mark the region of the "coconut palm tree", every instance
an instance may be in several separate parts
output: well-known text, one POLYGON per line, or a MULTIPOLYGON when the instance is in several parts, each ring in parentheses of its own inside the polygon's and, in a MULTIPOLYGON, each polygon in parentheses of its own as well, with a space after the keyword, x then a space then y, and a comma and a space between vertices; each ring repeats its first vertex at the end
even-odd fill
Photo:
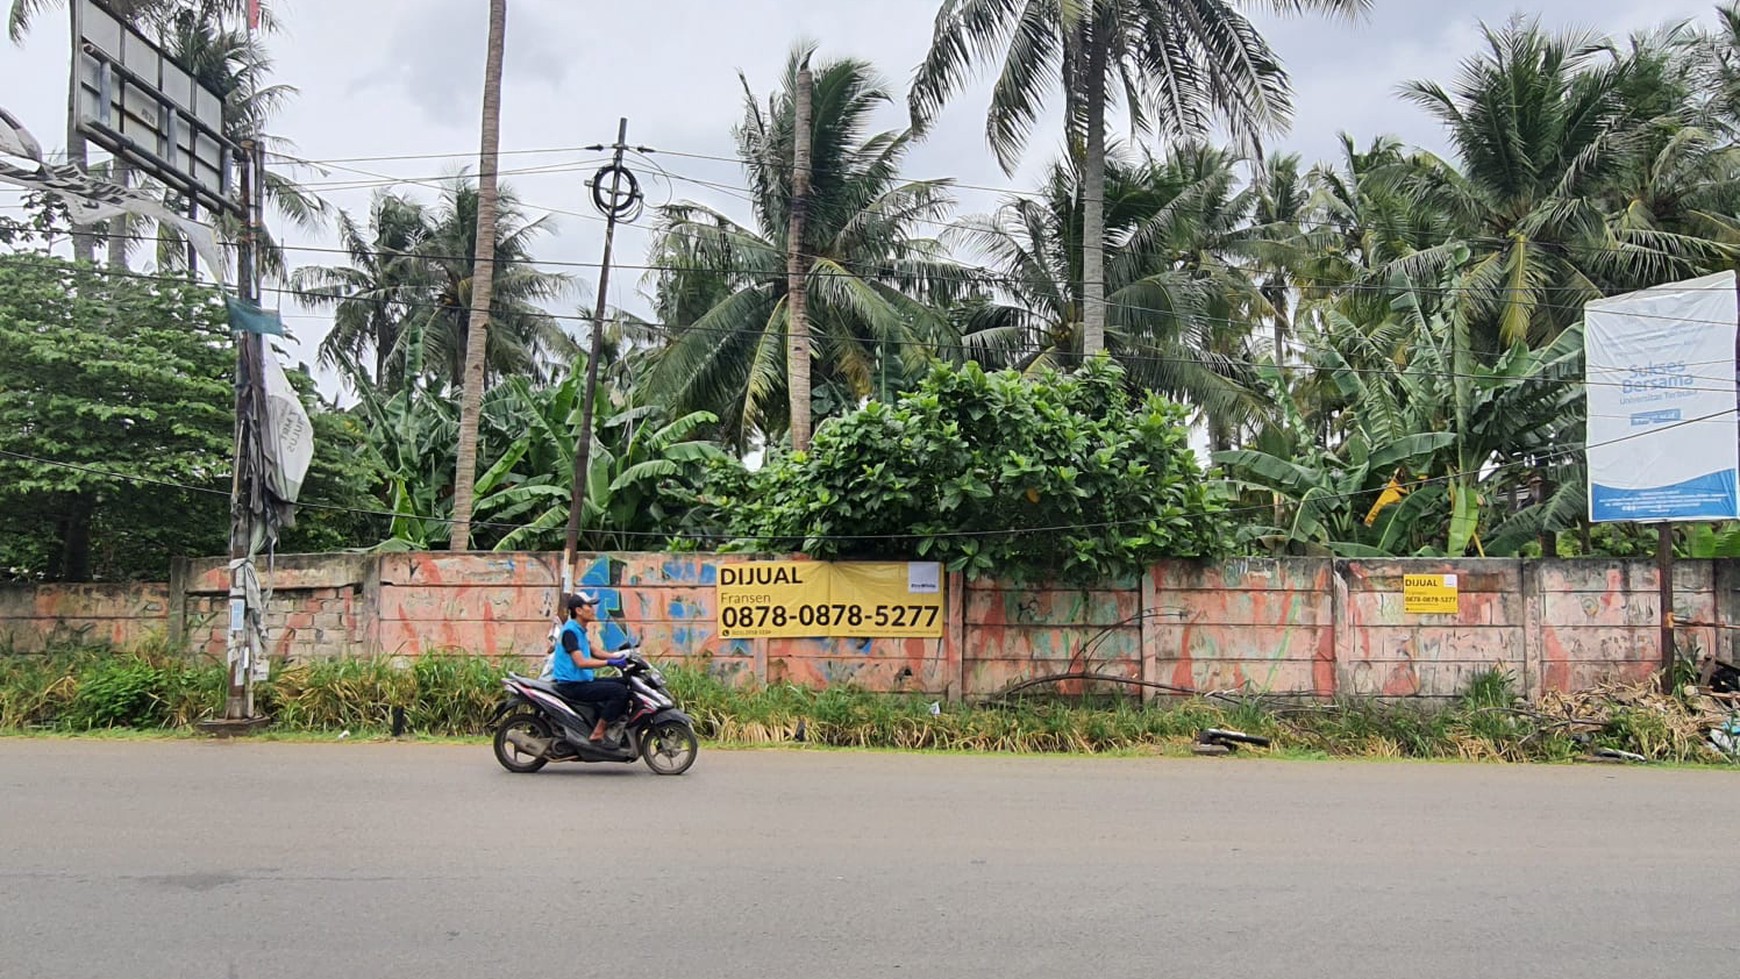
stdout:
POLYGON ((429 234, 430 216, 425 206, 400 194, 381 190, 372 201, 367 229, 360 227, 349 214, 341 212, 336 222, 349 265, 300 268, 291 279, 302 300, 310 306, 334 308, 333 324, 320 346, 320 363, 330 367, 373 359, 373 373, 352 381, 368 384, 388 395, 398 390, 408 379, 403 356, 395 357, 407 321, 430 299, 428 266, 422 252, 429 234))
MULTIPOLYGON (((346 265, 302 267, 291 278, 303 301, 335 310, 334 327, 321 346, 322 362, 337 365, 374 358, 374 372, 354 371, 352 383, 377 385, 390 392, 412 381, 442 392, 457 393, 469 334, 479 190, 462 176, 449 182, 433 207, 387 191, 376 195, 365 230, 348 215, 341 215, 338 228, 349 259, 346 265)), ((485 353, 485 378, 490 382, 511 375, 542 379, 573 360, 579 348, 544 306, 568 295, 574 285, 568 276, 539 269, 531 251, 537 239, 551 228, 545 219, 528 220, 513 190, 503 185, 498 192, 494 277, 485 353)))
MULTIPOLYGON (((1236 175, 1237 156, 1227 151, 1196 145, 1183 147, 1164 160, 1131 160, 1114 148, 1108 159, 1106 205, 1108 313, 1107 352, 1123 365, 1130 382, 1194 404, 1207 420, 1217 445, 1225 445, 1233 429, 1262 405, 1250 387, 1251 323, 1271 310, 1241 266, 1253 244, 1250 222, 1255 195, 1236 175)), ((1060 160, 1038 194, 1009 196, 994 215, 965 219, 957 235, 962 245, 985 256, 993 268, 987 297, 966 307, 962 328, 966 349, 988 364, 1036 371, 1049 367, 1068 370, 1083 360, 1083 307, 1080 242, 1085 222, 1080 170, 1060 160)))
MULTIPOLYGON (((961 272, 941 258, 941 245, 917 230, 944 217, 949 202, 946 181, 901 181, 898 169, 913 139, 909 131, 867 133, 870 116, 892 97, 866 61, 847 59, 820 63, 814 69, 811 188, 802 254, 807 258, 806 296, 817 389, 837 385, 856 400, 874 390, 882 363, 897 357, 909 366, 924 364, 952 335, 937 307, 961 286, 961 272)), ((814 51, 800 45, 788 62, 781 89, 761 104, 743 79, 746 115, 733 132, 749 184, 750 225, 698 204, 680 203, 663 208, 653 249, 655 304, 665 338, 643 383, 678 416, 702 409, 720 418, 725 438, 741 447, 782 434, 788 423, 786 383, 786 244, 793 155, 794 90, 798 65, 814 51)))
MULTIPOLYGON (((915 125, 923 125, 961 88, 978 62, 1002 61, 987 117, 987 138, 1005 172, 1012 172, 1049 97, 1061 92, 1066 141, 1083 175, 1083 349, 1089 356, 1102 350, 1107 319, 1104 220, 1108 106, 1121 100, 1134 131, 1188 139, 1204 137, 1217 121, 1253 148, 1259 137, 1285 127, 1290 113, 1288 78, 1269 46, 1233 2, 1183 0, 945 0, 937 16, 931 48, 916 74, 909 102, 915 125)), ((1311 9, 1353 15, 1368 8, 1371 0, 1270 0, 1261 6, 1284 13, 1311 9)))
MULTIPOLYGON (((504 184, 497 191, 493 272, 483 367, 486 383, 507 375, 545 376, 553 365, 564 366, 572 362, 579 348, 544 306, 567 297, 575 286, 568 275, 541 270, 530 252, 536 239, 553 228, 547 218, 528 220, 516 194, 504 184)), ((426 347, 426 360, 435 377, 453 387, 458 387, 472 333, 470 312, 475 280, 477 231, 482 194, 475 183, 460 177, 448 183, 430 216, 429 230, 420 253, 433 282, 429 301, 415 308, 411 320, 426 347)))
MULTIPOLYGON (((1445 124, 1459 164, 1430 161, 1412 187, 1421 205, 1451 215, 1454 231, 1445 241, 1403 259, 1397 266, 1416 282, 1438 283, 1446 268, 1458 268, 1454 299, 1471 325, 1475 347, 1489 357, 1517 342, 1544 343, 1581 317, 1582 303, 1609 294, 1694 275, 1706 269, 1713 252, 1708 242, 1634 221, 1615 220, 1615 189, 1629 166, 1636 177, 1639 155, 1662 120, 1661 89, 1638 85, 1639 74, 1657 71, 1648 48, 1625 54, 1604 38, 1580 32, 1548 34, 1533 21, 1514 18, 1502 28, 1483 28, 1487 51, 1465 63, 1453 90, 1425 80, 1407 84, 1402 92, 1445 124)), ((1649 190, 1633 186, 1628 196, 1649 195, 1649 190)))

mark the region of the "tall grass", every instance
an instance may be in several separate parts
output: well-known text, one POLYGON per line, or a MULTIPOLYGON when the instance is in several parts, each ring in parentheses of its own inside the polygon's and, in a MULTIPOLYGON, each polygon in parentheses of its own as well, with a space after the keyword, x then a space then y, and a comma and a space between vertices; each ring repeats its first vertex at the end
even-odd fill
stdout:
MULTIPOLYGON (((1097 705, 1037 697, 966 706, 942 704, 924 696, 874 693, 839 687, 819 691, 787 684, 763 686, 730 682, 693 665, 666 669, 674 693, 706 738, 730 744, 805 744, 903 749, 1017 752, 1182 752, 1204 727, 1232 728, 1271 738, 1278 750, 1342 756, 1449 758, 1513 762, 1570 760, 1595 747, 1611 747, 1666 761, 1720 760, 1708 744, 1674 733, 1684 722, 1638 707, 1617 705, 1598 726, 1571 727, 1517 702, 1512 677, 1496 672, 1479 676, 1459 700, 1441 705, 1354 699, 1330 703, 1264 699, 1176 698, 1145 706, 1126 699, 1097 705)), ((191 662, 158 644, 124 652, 63 649, 40 655, 0 655, 0 730, 43 729, 78 731, 107 727, 183 729, 222 710, 225 676, 220 664, 191 662)), ((407 726, 414 733, 455 736, 482 734, 501 695, 501 675, 530 665, 471 657, 427 657, 416 660, 344 660, 284 666, 257 688, 257 702, 278 728, 298 731, 376 733, 390 730, 395 708, 402 708, 407 726)))

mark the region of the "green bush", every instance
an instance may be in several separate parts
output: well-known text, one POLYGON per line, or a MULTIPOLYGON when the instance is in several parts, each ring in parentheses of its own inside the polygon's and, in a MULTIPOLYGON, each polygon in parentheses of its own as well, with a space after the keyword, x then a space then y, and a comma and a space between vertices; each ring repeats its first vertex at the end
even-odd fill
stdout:
POLYGON ((1097 581, 1133 578, 1158 559, 1222 554, 1231 536, 1189 442, 1186 411, 1156 395, 1132 397, 1120 366, 1099 358, 1071 374, 1046 371, 1033 378, 1014 371, 987 373, 976 364, 936 367, 915 391, 890 404, 876 402, 819 428, 809 452, 777 455, 747 480, 735 498, 721 501, 740 549, 776 552, 802 551, 820 558, 933 558, 969 575, 1097 581))

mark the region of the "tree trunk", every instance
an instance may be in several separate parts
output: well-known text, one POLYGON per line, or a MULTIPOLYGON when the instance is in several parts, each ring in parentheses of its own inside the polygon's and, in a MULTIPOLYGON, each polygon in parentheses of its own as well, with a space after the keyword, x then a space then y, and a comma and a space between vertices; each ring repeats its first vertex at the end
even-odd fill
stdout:
POLYGON ((803 249, 810 185, 812 126, 811 122, 812 76, 806 59, 799 69, 796 81, 794 123, 794 161, 787 247, 788 380, 790 427, 793 450, 806 452, 811 442, 811 360, 807 313, 806 257, 803 249))
POLYGON ((1287 307, 1287 298, 1284 283, 1278 283, 1270 300, 1274 310, 1273 337, 1274 350, 1273 354, 1275 367, 1279 370, 1283 368, 1285 361, 1285 345, 1288 335, 1292 332, 1290 319, 1287 307))
MULTIPOLYGON (((76 74, 69 78, 66 142, 67 162, 84 171, 88 168, 88 153, 86 141, 77 128, 78 112, 78 83, 76 74)), ((95 264, 96 239, 91 226, 74 223, 72 227, 72 248, 75 261, 95 264)), ((75 4, 68 2, 69 32, 71 49, 76 59, 79 49, 75 4)))
POLYGON ((91 525, 95 504, 94 495, 88 491, 70 495, 66 509, 60 521, 60 543, 58 560, 54 562, 58 570, 57 580, 73 583, 88 582, 92 576, 91 549, 91 525))
POLYGON ((483 105, 479 174, 479 197, 470 312, 465 356, 450 550, 469 550, 477 449, 477 434, 483 389, 487 334, 492 297, 498 202, 497 189, 501 83, 507 0, 491 0, 483 105))
POLYGON ((395 379, 389 377, 390 373, 395 373, 391 361, 392 354, 398 343, 398 333, 394 324, 387 320, 378 324, 375 340, 375 366, 374 379, 376 386, 386 393, 396 393, 399 387, 395 379))
MULTIPOLYGON (((126 255, 130 232, 128 226, 129 215, 123 214, 110 218, 107 224, 107 266, 114 271, 126 271, 128 267, 126 255)), ((130 187, 134 170, 132 166, 123 160, 116 158, 112 164, 112 178, 114 183, 123 188, 130 187)))
POLYGON ((1106 307, 1105 303, 1106 287, 1104 264, 1106 147, 1105 117, 1106 87, 1106 53, 1104 41, 1091 26, 1086 27, 1088 52, 1084 93, 1087 125, 1083 181, 1083 327, 1082 352, 1085 359, 1101 353, 1105 346, 1106 307))

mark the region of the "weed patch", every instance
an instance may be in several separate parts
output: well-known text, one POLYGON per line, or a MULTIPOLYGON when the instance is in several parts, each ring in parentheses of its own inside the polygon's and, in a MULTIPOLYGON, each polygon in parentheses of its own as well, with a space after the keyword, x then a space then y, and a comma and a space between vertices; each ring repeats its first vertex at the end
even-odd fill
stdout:
MULTIPOLYGON (((1571 709, 1560 699, 1533 706, 1517 700, 1513 677, 1495 672, 1477 677, 1459 700, 1443 704, 1353 699, 1324 703, 1261 697, 1176 697, 1145 704, 1119 697, 1093 703, 1038 696, 970 705, 944 704, 924 696, 733 682, 690 664, 665 669, 674 694, 708 740, 735 745, 791 744, 911 750, 1012 752, 1183 753, 1202 728, 1230 728, 1271 738, 1276 756, 1450 759, 1507 762, 1562 762, 1608 747, 1665 762, 1717 762, 1724 758, 1696 734, 1700 720, 1692 706, 1669 697, 1622 697, 1598 703, 1585 696, 1571 709)), ((387 732, 399 707, 411 733, 432 738, 482 735, 502 693, 500 679, 508 669, 526 670, 530 664, 454 656, 330 661, 282 667, 256 689, 257 704, 281 732, 387 732)), ((125 652, 85 649, 0 657, 0 730, 92 731, 109 729, 180 730, 220 711, 226 677, 220 664, 192 662, 160 648, 146 647, 125 652)))

